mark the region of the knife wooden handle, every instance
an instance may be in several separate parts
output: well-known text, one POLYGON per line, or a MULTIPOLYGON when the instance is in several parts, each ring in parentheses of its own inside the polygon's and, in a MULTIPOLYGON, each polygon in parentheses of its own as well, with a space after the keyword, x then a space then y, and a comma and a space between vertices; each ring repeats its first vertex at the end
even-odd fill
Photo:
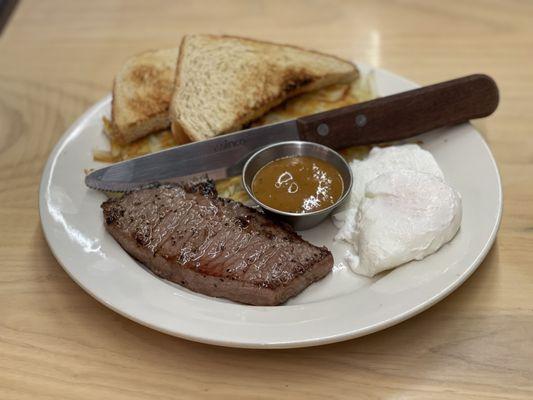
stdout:
POLYGON ((301 140, 316 142, 334 148, 343 148, 351 146, 405 139, 433 129, 465 122, 469 120, 488 116, 496 110, 499 100, 498 89, 493 79, 483 73, 468 76, 353 105, 304 117, 297 119, 298 128, 301 140))

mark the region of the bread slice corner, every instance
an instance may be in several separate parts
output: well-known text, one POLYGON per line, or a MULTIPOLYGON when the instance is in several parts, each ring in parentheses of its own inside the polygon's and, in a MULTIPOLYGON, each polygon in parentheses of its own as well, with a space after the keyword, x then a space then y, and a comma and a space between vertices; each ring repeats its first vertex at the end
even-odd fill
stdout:
POLYGON ((314 91, 333 84, 351 82, 360 75, 355 65, 337 57, 288 45, 281 45, 262 41, 231 36, 204 35, 187 35, 182 39, 177 63, 173 94, 169 110, 172 130, 175 135, 186 135, 193 141, 208 139, 217 135, 239 130, 246 124, 258 118, 272 108, 289 98, 305 92, 314 91))
POLYGON ((111 122, 109 133, 118 143, 129 143, 149 134, 169 127, 170 123, 168 111, 174 85, 175 71, 179 48, 172 48, 153 50, 144 52, 128 59, 114 79, 111 109, 111 122))

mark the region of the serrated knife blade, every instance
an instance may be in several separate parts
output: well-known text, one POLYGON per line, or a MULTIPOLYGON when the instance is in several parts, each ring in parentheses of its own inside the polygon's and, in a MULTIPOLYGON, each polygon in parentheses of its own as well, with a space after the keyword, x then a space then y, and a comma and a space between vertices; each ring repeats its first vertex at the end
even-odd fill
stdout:
POLYGON ((299 140, 298 130, 295 119, 290 121, 245 130, 203 141, 183 145, 118 163, 92 172, 85 177, 85 182, 88 187, 104 191, 117 192, 124 192, 148 185, 154 182, 176 182, 185 181, 207 175, 211 179, 221 179, 239 174, 246 160, 258 149, 272 143, 289 140, 299 140))

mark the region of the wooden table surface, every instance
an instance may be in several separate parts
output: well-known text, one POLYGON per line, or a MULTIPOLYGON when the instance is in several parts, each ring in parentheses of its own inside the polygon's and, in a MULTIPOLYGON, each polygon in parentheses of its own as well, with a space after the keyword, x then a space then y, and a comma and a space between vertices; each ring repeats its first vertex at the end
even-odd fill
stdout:
POLYGON ((82 1, 21 1, 0 39, 0 399, 49 399, 306 398, 532 399, 533 391, 533 2, 524 1, 295 1, 219 2, 86 0, 82 1), (478 71, 493 75, 501 90, 501 104, 494 117, 475 123, 484 132, 497 160, 504 184, 504 215, 497 242, 477 272, 453 294, 429 310, 397 326, 363 338, 316 348, 268 351, 222 348, 189 342, 145 328, 114 313, 89 296, 70 279, 55 260, 43 238, 38 215, 38 186, 42 168, 55 142, 83 111, 109 91, 112 78, 127 56, 148 48, 176 45, 183 34, 193 32, 231 33, 310 47, 392 70, 422 84, 426 84, 478 71))

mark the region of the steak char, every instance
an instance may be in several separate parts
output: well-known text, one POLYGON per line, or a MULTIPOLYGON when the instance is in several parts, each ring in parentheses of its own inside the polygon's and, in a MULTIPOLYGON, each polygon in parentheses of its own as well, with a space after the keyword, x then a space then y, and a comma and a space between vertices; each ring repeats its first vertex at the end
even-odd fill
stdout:
POLYGON ((227 298, 238 302, 255 305, 279 305, 329 273, 333 264, 333 257, 325 247, 319 248, 305 241, 288 226, 268 218, 263 214, 238 202, 218 197, 212 181, 191 185, 162 185, 130 192, 119 198, 111 198, 102 204, 106 229, 128 253, 145 265, 157 275, 194 291, 211 296, 227 298))

